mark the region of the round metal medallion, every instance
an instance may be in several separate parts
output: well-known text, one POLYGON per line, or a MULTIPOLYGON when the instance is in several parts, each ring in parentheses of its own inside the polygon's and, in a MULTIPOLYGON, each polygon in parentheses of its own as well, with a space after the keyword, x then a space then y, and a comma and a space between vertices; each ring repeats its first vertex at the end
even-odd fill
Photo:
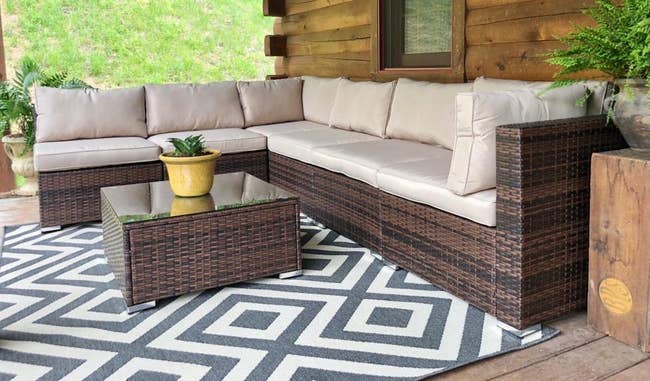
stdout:
POLYGON ((628 287, 621 281, 615 278, 607 278, 602 280, 599 286, 599 293, 600 299, 605 307, 611 312, 619 314, 624 314, 630 311, 632 307, 632 296, 628 287))

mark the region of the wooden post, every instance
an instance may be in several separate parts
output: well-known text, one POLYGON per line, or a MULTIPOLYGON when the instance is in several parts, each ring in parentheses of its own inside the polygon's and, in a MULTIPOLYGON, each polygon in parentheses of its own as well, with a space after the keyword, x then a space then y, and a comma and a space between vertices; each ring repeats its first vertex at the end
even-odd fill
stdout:
MULTIPOLYGON (((15 187, 15 181, 13 172, 11 170, 10 161, 6 155, 4 149, 0 147, 0 193, 10 191, 15 187)), ((7 81, 6 71, 5 58, 1 15, 0 18, 0 81, 7 81)))
POLYGON ((268 74, 270 75, 266 75, 266 80, 271 80, 284 79, 288 78, 288 76, 284 74, 268 74))
POLYGON ((643 152, 628 149, 592 155, 591 199, 588 316, 589 323, 596 329, 632 346, 638 347, 644 351, 650 351, 650 179, 650 152, 643 152))

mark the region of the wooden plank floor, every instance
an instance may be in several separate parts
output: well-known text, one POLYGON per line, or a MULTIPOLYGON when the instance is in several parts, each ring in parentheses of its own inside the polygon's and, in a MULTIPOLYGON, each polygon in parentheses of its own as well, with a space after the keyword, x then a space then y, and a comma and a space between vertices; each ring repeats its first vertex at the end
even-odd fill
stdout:
MULTIPOLYGON (((433 378, 437 380, 467 381, 492 380, 554 381, 565 380, 587 381, 592 380, 623 381, 650 381, 650 355, 620 343, 595 331, 588 327, 586 313, 582 312, 548 324, 562 331, 560 335, 553 339, 533 347, 469 365, 433 378)), ((22 198, 0 199, 0 226, 38 222, 38 199, 33 198, 22 198)))

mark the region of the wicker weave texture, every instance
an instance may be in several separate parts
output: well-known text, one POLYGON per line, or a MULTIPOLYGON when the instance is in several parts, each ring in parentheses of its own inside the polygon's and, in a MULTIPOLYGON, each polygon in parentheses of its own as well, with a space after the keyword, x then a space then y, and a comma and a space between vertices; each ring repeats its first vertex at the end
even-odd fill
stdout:
POLYGON ((310 216, 316 217, 316 210, 321 209, 318 205, 314 183, 314 167, 304 165, 300 162, 269 151, 269 179, 271 183, 280 187, 292 193, 300 196, 302 212, 310 216))
POLYGON ((414 273, 453 294, 467 301, 489 313, 495 314, 494 294, 495 290, 495 241, 496 229, 484 226, 434 208, 381 192, 381 219, 383 243, 383 257, 414 273))
POLYGON ((127 304, 132 305, 286 272, 302 269, 299 235, 299 204, 297 199, 282 201, 196 215, 180 216, 162 220, 133 223, 122 225, 113 215, 110 205, 103 205, 105 229, 110 232, 106 245, 107 257, 115 273, 124 268, 124 275, 117 276, 127 304))
POLYGON ((370 249, 379 252, 381 248, 381 233, 379 211, 379 190, 359 181, 274 153, 269 153, 270 177, 272 183, 299 195, 302 201, 302 211, 312 218, 370 249))
POLYGON ((42 228, 85 222, 97 221, 101 219, 100 187, 130 184, 144 182, 158 181, 162 179, 162 162, 157 162, 124 165, 54 172, 47 172, 39 173, 39 190, 40 222, 42 228))
POLYGON ((497 128, 497 206, 496 289, 497 317, 516 326, 525 326, 557 317, 571 311, 586 308, 587 289, 590 162, 592 153, 627 147, 617 129, 607 124, 605 116, 590 117, 506 126, 497 128))

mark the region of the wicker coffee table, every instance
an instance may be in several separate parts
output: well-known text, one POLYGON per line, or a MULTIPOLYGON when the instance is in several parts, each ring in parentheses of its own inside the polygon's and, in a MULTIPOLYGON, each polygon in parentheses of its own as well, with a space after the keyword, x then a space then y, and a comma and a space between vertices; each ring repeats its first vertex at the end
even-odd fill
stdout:
POLYGON ((175 198, 167 181, 101 188, 102 218, 105 254, 123 294, 129 313, 155 306, 156 300, 258 278, 275 275, 284 278, 301 275, 299 199, 292 194, 246 173, 240 172, 215 176, 211 194, 195 198, 175 198))

